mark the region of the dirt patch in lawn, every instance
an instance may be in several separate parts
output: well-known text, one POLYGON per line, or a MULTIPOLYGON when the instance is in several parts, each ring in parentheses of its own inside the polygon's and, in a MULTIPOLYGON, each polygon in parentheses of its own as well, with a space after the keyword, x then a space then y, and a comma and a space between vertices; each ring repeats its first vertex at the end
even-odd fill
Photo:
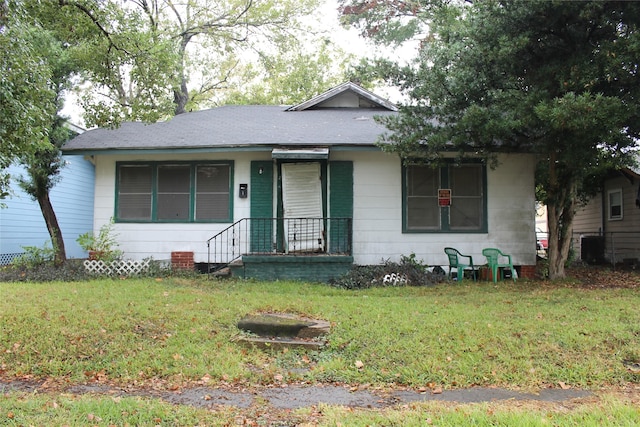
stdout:
POLYGON ((576 264, 566 269, 567 276, 571 285, 581 287, 593 289, 606 288, 640 288, 640 271, 626 264, 621 264, 614 267, 610 265, 596 265, 576 264))
MULTIPOLYGON (((365 386, 351 386, 335 384, 293 384, 273 386, 256 386, 245 388, 236 386, 216 387, 195 386, 172 390, 145 388, 126 388, 100 384, 88 384, 68 385, 29 381, 14 380, 0 382, 0 392, 55 393, 106 395, 117 397, 133 397, 156 398, 175 404, 214 409, 219 406, 230 406, 247 409, 257 404, 263 404, 276 409, 294 409, 316 406, 322 404, 342 406, 354 408, 384 408, 418 402, 438 401, 463 404, 489 402, 514 401, 530 401, 544 403, 556 403, 593 397, 593 393, 585 390, 554 388, 545 388, 535 392, 524 392, 488 387, 476 387, 452 390, 432 389, 385 388, 375 389, 365 386)), ((630 395, 634 395, 630 390, 624 392, 630 395)))

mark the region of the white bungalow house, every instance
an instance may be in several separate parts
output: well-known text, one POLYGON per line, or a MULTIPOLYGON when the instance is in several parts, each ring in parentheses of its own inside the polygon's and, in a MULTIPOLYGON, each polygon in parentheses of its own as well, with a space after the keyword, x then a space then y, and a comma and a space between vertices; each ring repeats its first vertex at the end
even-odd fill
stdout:
POLYGON ((476 264, 483 264, 482 248, 496 247, 511 255, 521 277, 533 274, 536 257, 534 174, 534 158, 531 154, 513 153, 500 154, 500 166, 492 170, 479 161, 448 165, 435 169, 428 166, 404 166, 399 156, 383 152, 375 143, 385 130, 373 117, 397 114, 396 106, 355 84, 345 83, 296 106, 229 106, 183 114, 165 122, 153 124, 126 123, 117 129, 95 129, 78 136, 65 145, 63 152, 86 155, 95 163, 94 230, 113 218, 121 248, 130 259, 179 260, 184 257, 199 266, 222 266, 234 261, 234 274, 256 277, 327 280, 342 273, 353 264, 370 265, 412 254, 429 265, 448 265, 444 247, 451 246, 473 257, 476 264))

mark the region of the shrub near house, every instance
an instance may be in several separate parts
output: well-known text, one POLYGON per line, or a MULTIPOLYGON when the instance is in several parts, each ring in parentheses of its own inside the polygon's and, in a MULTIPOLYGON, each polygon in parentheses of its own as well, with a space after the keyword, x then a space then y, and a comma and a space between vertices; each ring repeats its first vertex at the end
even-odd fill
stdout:
POLYGON ((89 259, 103 261, 108 263, 118 259, 124 254, 119 248, 113 228, 114 224, 112 220, 101 227, 97 235, 92 232, 88 232, 81 235, 76 239, 78 243, 89 255, 89 259))

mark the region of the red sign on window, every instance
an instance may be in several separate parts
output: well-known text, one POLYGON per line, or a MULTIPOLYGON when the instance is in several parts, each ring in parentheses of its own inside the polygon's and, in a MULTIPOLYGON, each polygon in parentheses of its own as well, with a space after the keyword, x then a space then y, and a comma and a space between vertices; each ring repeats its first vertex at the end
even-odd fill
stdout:
POLYGON ((451 204, 451 189, 438 189, 438 203, 440 207, 444 207, 452 205, 451 204))

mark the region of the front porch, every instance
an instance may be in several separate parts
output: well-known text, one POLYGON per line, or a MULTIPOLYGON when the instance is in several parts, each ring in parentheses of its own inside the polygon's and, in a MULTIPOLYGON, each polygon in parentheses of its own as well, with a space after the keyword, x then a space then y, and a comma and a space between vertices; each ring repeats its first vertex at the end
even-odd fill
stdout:
POLYGON ((252 278, 262 280, 301 280, 319 282, 326 282, 347 272, 353 265, 352 246, 352 218, 283 218, 243 218, 211 238, 207 241, 208 255, 208 271, 212 273, 228 267, 233 277, 252 278))
POLYGON ((315 282, 327 282, 344 274, 350 270, 353 264, 353 256, 337 255, 317 254, 319 255, 246 255, 229 265, 232 277, 251 278, 261 280, 297 280, 315 282))

